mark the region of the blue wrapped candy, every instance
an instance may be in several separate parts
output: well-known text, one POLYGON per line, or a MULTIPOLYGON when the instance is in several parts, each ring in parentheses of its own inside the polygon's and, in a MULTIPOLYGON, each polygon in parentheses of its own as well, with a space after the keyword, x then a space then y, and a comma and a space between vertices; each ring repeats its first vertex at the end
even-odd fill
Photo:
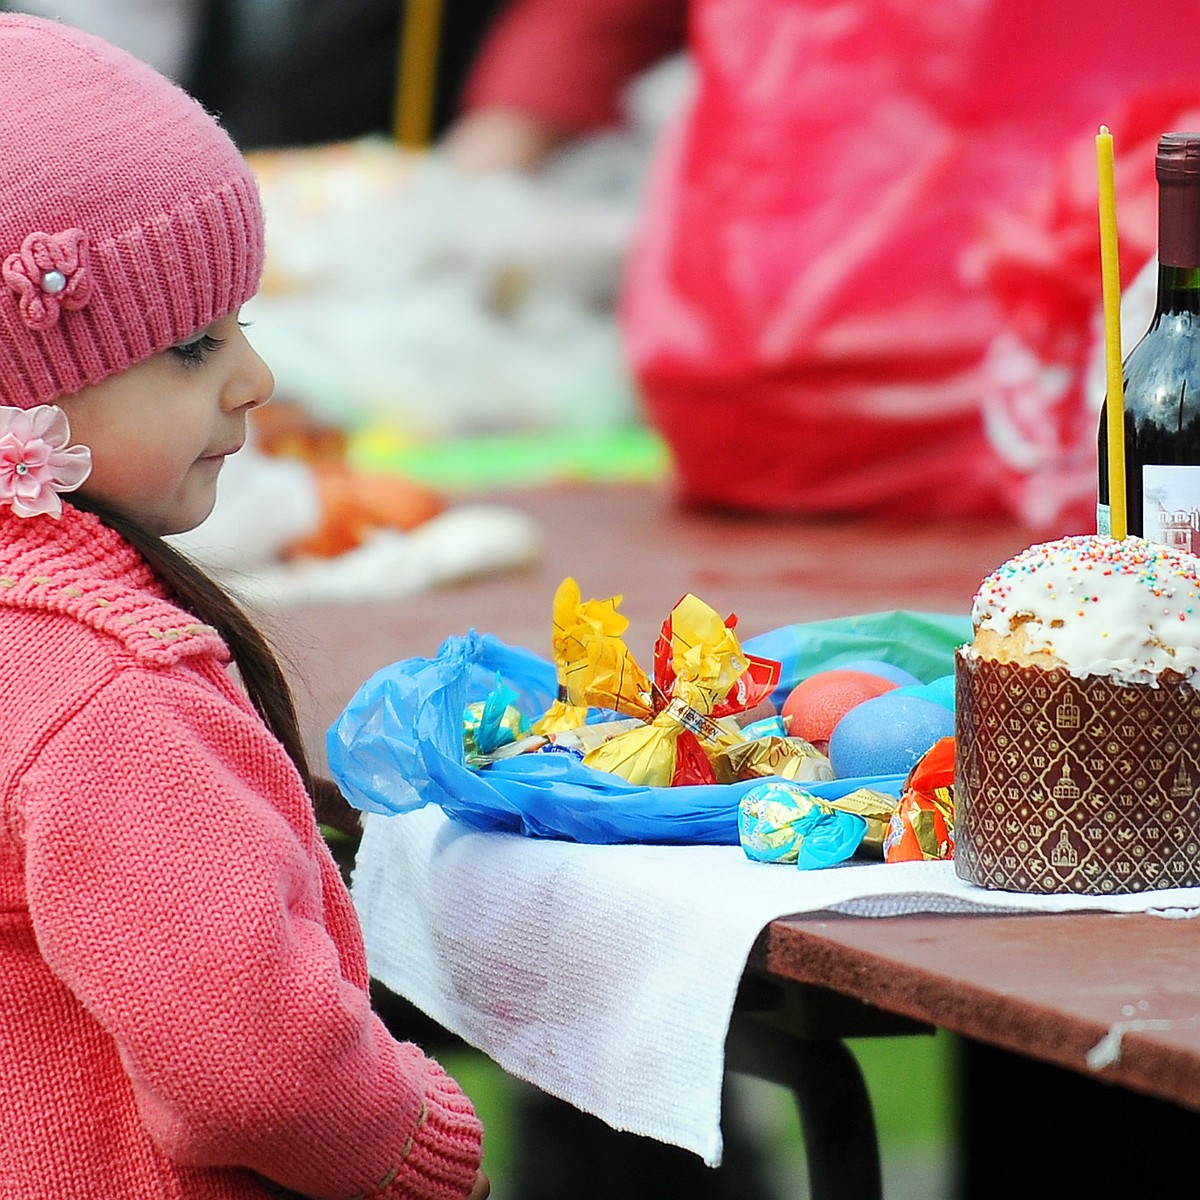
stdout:
POLYGON ((866 789, 856 789, 856 793, 832 800, 818 795, 806 787, 783 780, 766 780, 745 791, 741 796, 738 818, 740 842, 746 855, 754 861, 794 863, 801 869, 825 868, 846 861, 858 851, 871 830, 877 841, 895 801, 892 797, 866 789), (853 802, 860 812, 851 811, 838 805, 853 802))

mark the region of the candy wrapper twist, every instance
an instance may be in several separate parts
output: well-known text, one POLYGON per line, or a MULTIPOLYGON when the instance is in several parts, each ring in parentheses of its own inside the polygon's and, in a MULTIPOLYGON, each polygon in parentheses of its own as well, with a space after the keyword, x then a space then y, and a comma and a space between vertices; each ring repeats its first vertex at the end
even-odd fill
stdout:
POLYGON ((827 797, 795 782, 776 779, 763 781, 742 794, 739 810, 739 835, 745 855, 755 861, 793 863, 802 869, 826 868, 847 860, 865 846, 878 857, 897 800, 895 795, 865 786, 846 791, 843 796, 827 797))
POLYGON ((934 744, 912 768, 905 782, 900 799, 891 818, 883 846, 885 861, 892 862, 952 859, 954 848, 954 799, 955 739, 947 736, 934 744))
MULTIPOLYGON (((654 650, 655 674, 650 696, 652 713, 646 723, 617 735, 585 756, 586 765, 650 787, 716 783, 717 776, 712 759, 742 737, 718 719, 750 709, 769 696, 779 680, 781 664, 744 652, 735 633, 736 618, 722 619, 715 610, 689 593, 678 602, 663 625, 654 650)), ((641 672, 632 668, 621 681, 624 687, 604 694, 613 707, 624 714, 639 715, 646 709, 641 672)), ((596 694, 588 680, 582 683, 581 698, 594 700, 596 694)))
POLYGON ((622 596, 583 601, 577 582, 569 576, 558 587, 553 604, 552 650, 558 681, 558 696, 544 714, 532 725, 531 733, 546 735, 581 726, 587 721, 590 708, 611 709, 645 720, 652 716, 651 682, 634 660, 622 636, 630 623, 618 610, 622 596))

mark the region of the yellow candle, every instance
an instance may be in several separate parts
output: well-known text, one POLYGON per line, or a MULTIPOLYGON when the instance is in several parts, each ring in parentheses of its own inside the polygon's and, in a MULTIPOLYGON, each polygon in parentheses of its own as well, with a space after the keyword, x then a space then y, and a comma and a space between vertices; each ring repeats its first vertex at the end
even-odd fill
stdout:
POLYGON ((427 149, 431 139, 439 71, 439 58, 442 24, 442 0, 407 0, 402 23, 393 118, 394 139, 406 149, 427 149))
POLYGON ((1124 539, 1127 529, 1124 441, 1124 407, 1120 320, 1120 287, 1115 200, 1113 141, 1108 127, 1102 125, 1096 139, 1096 150, 1099 188, 1099 216, 1107 389, 1106 412, 1106 433, 1111 533, 1114 538, 1124 539))

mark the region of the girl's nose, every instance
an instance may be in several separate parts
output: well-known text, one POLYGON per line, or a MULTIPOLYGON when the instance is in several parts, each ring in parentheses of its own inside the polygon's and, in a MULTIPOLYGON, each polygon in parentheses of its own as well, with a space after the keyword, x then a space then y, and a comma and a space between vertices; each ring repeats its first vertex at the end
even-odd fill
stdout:
POLYGON ((248 340, 242 335, 239 360, 236 368, 227 383, 222 398, 224 407, 230 411, 241 408, 257 408, 268 402, 275 388, 274 376, 270 369, 248 340))

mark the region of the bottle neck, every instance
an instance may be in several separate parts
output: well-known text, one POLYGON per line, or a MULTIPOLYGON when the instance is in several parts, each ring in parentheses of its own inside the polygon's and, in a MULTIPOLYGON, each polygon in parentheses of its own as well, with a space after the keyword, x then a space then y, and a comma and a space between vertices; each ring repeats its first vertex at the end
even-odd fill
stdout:
POLYGON ((1158 171, 1158 262, 1164 266, 1184 269, 1200 267, 1200 174, 1168 174, 1158 171))
POLYGON ((1158 272, 1156 316, 1177 313, 1200 314, 1200 267, 1184 267, 1159 264, 1158 272))
POLYGON ((1200 314, 1200 175, 1173 171, 1158 170, 1158 258, 1159 266, 1156 317, 1168 314, 1200 314))

